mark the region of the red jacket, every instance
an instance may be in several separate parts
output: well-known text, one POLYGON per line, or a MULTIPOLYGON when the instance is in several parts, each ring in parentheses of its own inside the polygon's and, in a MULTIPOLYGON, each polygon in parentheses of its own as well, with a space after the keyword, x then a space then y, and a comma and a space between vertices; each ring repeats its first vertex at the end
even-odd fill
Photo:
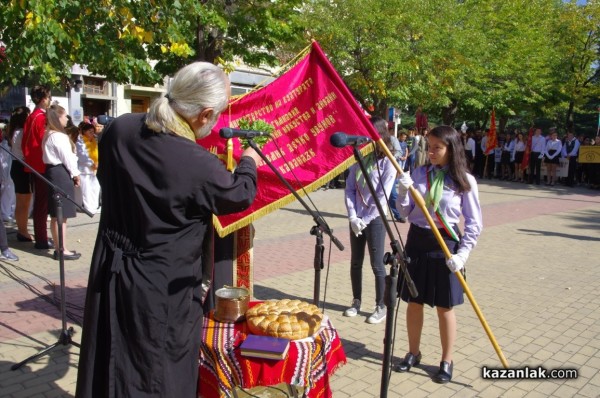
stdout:
MULTIPOLYGON (((29 164, 36 171, 43 174, 45 171, 46 167, 43 161, 43 155, 42 140, 44 136, 46 128, 46 111, 37 107, 27 118, 23 129, 22 148, 25 162, 29 164)), ((26 173, 31 171, 27 168, 25 168, 26 173)))

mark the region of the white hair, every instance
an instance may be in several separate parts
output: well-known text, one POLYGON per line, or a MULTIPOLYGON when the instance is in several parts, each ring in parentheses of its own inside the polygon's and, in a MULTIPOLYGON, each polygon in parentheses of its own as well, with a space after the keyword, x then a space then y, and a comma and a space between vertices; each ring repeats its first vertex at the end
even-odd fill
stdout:
POLYGON ((157 99, 153 102, 147 116, 146 123, 151 130, 158 132, 167 132, 166 126, 173 125, 177 113, 187 120, 194 117, 207 108, 213 108, 217 116, 227 107, 228 101, 228 78, 220 68, 213 64, 205 62, 195 62, 180 69, 175 75, 165 96, 157 99))

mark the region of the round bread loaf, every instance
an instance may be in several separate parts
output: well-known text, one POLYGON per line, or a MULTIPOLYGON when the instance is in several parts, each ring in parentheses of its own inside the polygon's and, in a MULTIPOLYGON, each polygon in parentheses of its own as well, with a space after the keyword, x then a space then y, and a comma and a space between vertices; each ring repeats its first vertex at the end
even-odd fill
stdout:
POLYGON ((319 330, 323 317, 322 313, 317 306, 300 300, 281 299, 283 300, 268 300, 247 310, 245 314, 247 323, 252 334, 272 336, 294 340, 305 338, 314 334, 319 330))

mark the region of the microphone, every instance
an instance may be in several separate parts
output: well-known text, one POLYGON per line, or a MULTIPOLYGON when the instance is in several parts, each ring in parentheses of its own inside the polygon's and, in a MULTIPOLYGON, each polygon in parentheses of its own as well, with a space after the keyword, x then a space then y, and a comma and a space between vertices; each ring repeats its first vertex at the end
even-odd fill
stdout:
POLYGON ((219 132, 220 137, 227 139, 235 137, 241 138, 250 139, 257 137, 261 137, 263 136, 270 137, 270 134, 265 132, 250 130, 245 130, 229 128, 221 128, 219 132))
POLYGON ((368 142, 372 142, 371 138, 364 136, 351 136, 341 132, 338 132, 333 134, 330 138, 330 142, 332 146, 340 148, 344 147, 348 145, 361 145, 368 142))

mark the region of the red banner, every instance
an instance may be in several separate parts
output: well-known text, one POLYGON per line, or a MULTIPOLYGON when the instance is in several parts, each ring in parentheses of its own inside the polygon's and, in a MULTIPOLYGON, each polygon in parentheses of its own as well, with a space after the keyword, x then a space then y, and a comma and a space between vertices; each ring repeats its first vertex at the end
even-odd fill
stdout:
MULTIPOLYGON (((336 148, 329 143, 330 136, 338 131, 353 135, 364 135, 376 140, 380 137, 317 43, 313 42, 309 53, 285 73, 266 86, 230 102, 229 107, 221 116, 210 135, 198 142, 223 159, 226 155, 226 140, 219 137, 218 132, 221 127, 238 128, 240 120, 245 119, 250 121, 261 120, 272 125, 275 129, 270 140, 263 146, 262 151, 275 167, 301 196, 320 187, 354 163, 352 147, 336 148)), ((258 170, 258 191, 256 199, 250 208, 243 212, 231 215, 215 217, 215 228, 220 236, 224 236, 293 201, 295 197, 277 177, 267 164, 260 164, 258 170)), ((242 150, 239 139, 233 139, 233 161, 239 160, 242 150)))
POLYGON ((487 140, 485 154, 488 155, 496 148, 497 144, 496 124, 495 117, 495 109, 492 110, 490 125, 490 129, 489 132, 487 136, 487 140))
POLYGON ((528 167, 531 150, 532 142, 532 138, 534 133, 534 129, 533 126, 529 128, 528 137, 526 144, 526 147, 523 159, 521 165, 521 169, 525 169, 528 167))

